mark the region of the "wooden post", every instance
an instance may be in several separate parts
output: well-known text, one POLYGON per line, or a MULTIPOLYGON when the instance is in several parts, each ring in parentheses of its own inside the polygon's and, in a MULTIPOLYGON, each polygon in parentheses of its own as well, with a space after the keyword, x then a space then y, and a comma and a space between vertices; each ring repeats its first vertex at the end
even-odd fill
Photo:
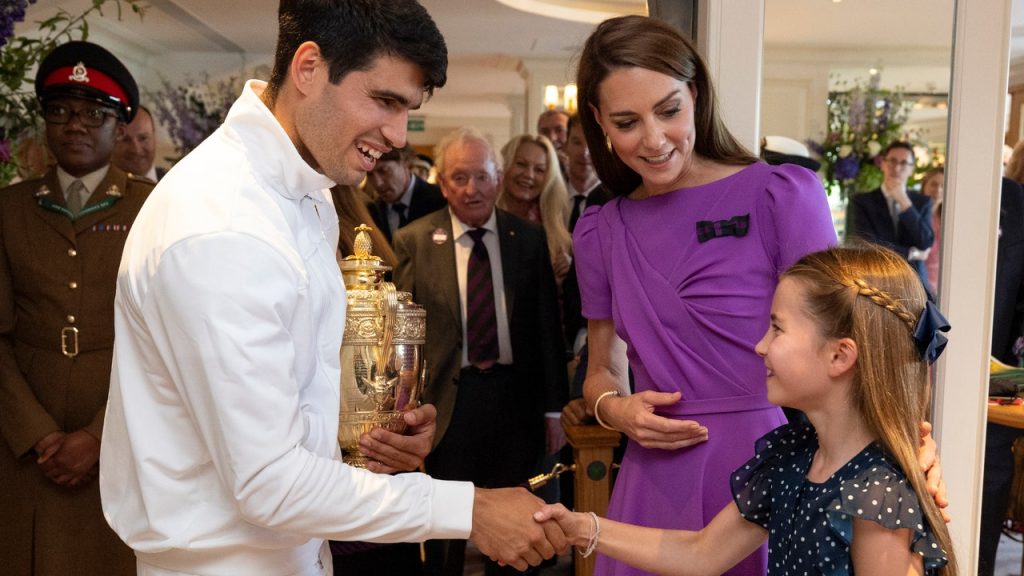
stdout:
MULTIPOLYGON (((575 498, 575 510, 581 512, 594 512, 603 517, 607 512, 611 486, 611 473, 613 451, 620 443, 620 433, 595 425, 587 426, 566 426, 568 440, 573 448, 575 468, 574 476, 575 498)), ((582 558, 576 550, 575 555, 575 576, 589 576, 593 574, 595 557, 582 558)))

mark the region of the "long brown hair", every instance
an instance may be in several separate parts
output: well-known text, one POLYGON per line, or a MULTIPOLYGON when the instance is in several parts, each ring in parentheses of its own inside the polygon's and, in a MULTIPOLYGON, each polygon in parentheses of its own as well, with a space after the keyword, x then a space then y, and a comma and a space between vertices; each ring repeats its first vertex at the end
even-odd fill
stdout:
POLYGON ((917 320, 928 299, 917 275, 902 257, 888 249, 873 244, 856 244, 848 247, 837 247, 806 255, 782 276, 798 280, 803 288, 808 310, 827 339, 850 338, 857 344, 858 356, 853 389, 854 402, 869 429, 900 467, 918 496, 923 514, 949 561, 938 573, 944 576, 956 576, 958 572, 951 539, 939 509, 927 490, 925 478, 917 459, 919 440, 918 424, 927 418, 929 397, 928 369, 912 337, 917 320))
POLYGON ((369 233, 373 248, 373 254, 381 258, 384 264, 393 267, 397 264, 397 258, 383 233, 374 226, 374 222, 366 205, 367 199, 366 194, 354 187, 341 185, 337 185, 330 189, 331 194, 339 221, 339 249, 341 258, 354 253, 355 228, 362 224, 366 224, 372 228, 369 233))
POLYGON ((706 66, 692 44, 671 26, 658 20, 642 16, 624 16, 603 21, 587 40, 579 60, 577 81, 580 118, 595 168, 602 182, 619 195, 628 194, 641 184, 641 177, 630 168, 607 146, 604 134, 589 106, 600 109, 600 86, 611 72, 624 68, 642 68, 663 74, 691 84, 697 90, 694 114, 695 132, 694 152, 705 158, 732 165, 745 165, 758 161, 728 130, 718 114, 714 89, 706 66))

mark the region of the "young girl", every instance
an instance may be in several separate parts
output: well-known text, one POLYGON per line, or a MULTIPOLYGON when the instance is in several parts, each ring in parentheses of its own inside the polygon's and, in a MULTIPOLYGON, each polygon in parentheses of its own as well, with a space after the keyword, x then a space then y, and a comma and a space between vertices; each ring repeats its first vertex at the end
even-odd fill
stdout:
POLYGON ((602 520, 591 514, 572 513, 555 504, 537 513, 538 521, 554 517, 575 545, 610 556, 645 570, 667 574, 721 574, 769 539, 769 574, 932 574, 956 576, 957 570, 949 536, 938 507, 927 492, 924 477, 917 462, 918 422, 925 419, 928 397, 927 366, 940 353, 945 340, 937 331, 949 329, 943 317, 929 304, 916 274, 899 255, 876 245, 828 249, 803 257, 782 276, 772 301, 770 327, 755 349, 767 366, 767 389, 770 402, 804 411, 809 422, 781 426, 757 441, 755 457, 735 471, 731 479, 734 500, 700 532, 661 530, 602 520))

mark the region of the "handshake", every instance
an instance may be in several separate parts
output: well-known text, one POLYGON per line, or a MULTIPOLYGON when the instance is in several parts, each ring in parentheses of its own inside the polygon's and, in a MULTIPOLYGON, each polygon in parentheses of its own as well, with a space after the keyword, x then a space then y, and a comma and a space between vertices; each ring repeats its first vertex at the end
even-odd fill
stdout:
POLYGON ((554 520, 537 521, 534 516, 546 506, 544 502, 523 488, 483 489, 477 488, 475 492, 471 533, 469 537, 483 553, 499 564, 512 566, 521 571, 530 566, 535 566, 556 554, 561 554, 568 550, 570 544, 563 531, 554 520))

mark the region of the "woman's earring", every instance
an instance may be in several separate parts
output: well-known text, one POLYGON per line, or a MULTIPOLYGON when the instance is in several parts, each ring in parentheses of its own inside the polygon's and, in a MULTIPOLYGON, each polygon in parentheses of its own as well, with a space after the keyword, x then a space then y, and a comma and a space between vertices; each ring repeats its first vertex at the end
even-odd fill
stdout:
POLYGON ((605 141, 606 147, 609 152, 613 152, 613 147, 610 139, 606 133, 605 135, 605 141))

